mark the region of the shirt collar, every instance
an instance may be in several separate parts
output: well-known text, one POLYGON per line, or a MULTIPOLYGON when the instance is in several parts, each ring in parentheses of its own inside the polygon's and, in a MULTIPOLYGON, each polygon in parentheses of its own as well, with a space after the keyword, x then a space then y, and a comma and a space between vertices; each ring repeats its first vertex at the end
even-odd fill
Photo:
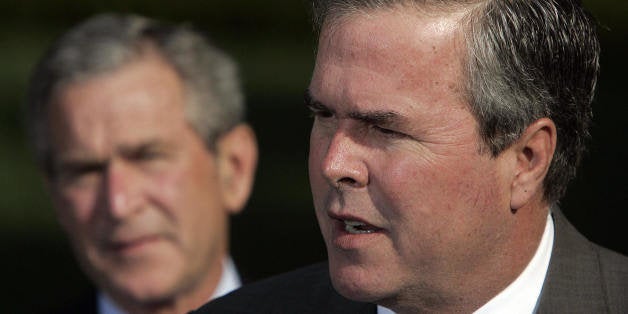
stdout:
MULTIPOLYGON (((217 298, 230 292, 240 287, 241 285, 241 281, 235 266, 230 256, 223 261, 223 271, 218 284, 213 294, 209 300, 217 298)), ((97 305, 99 314, 128 314, 116 305, 106 294, 99 292, 98 295, 98 301, 97 305)))
MULTIPOLYGON (((474 314, 508 313, 519 314, 528 313, 533 313, 540 295, 550 261, 554 238, 554 224, 550 213, 548 215, 545 228, 540 244, 533 257, 521 274, 507 287, 483 306, 474 312, 474 314)), ((395 314, 389 309, 381 306, 377 306, 377 314, 395 314)))
POLYGON ((231 258, 227 258, 223 263, 223 271, 219 282, 215 289, 213 294, 209 300, 211 300, 222 296, 240 287, 241 285, 241 281, 235 266, 231 258))

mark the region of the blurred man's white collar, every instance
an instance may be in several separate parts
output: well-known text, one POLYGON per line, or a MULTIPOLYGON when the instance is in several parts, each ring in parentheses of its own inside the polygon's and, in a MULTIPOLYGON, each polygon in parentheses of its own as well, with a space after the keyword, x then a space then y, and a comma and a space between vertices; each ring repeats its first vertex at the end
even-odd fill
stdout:
MULTIPOLYGON (((226 294, 240 287, 241 285, 241 281, 232 259, 229 257, 223 261, 224 270, 222 274, 219 282, 213 294, 209 299, 209 300, 217 298, 226 294)), ((108 296, 101 292, 98 292, 98 313, 101 314, 128 314, 119 308, 108 296)))
POLYGON ((241 281, 234 263, 231 258, 227 258, 223 263, 224 270, 221 276, 221 278, 213 294, 210 299, 214 299, 224 295, 240 287, 241 285, 241 281))
MULTIPOLYGON (((501 292, 479 309, 474 312, 474 314, 492 314, 497 313, 526 314, 534 313, 542 288, 549 265, 554 239, 554 225, 552 217, 548 214, 546 225, 540 244, 535 254, 520 276, 501 292)), ((394 314, 394 312, 382 306, 378 306, 377 310, 377 314, 394 314)))

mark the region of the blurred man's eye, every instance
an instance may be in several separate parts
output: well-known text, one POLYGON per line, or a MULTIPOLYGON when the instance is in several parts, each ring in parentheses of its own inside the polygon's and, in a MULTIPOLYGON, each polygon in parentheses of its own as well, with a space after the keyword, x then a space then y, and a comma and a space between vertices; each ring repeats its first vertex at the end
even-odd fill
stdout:
POLYGON ((143 163, 151 163, 156 161, 160 161, 168 159, 176 150, 175 146, 170 145, 166 145, 158 143, 148 143, 134 148, 130 148, 126 150, 124 150, 122 154, 125 159, 130 162, 143 163))
POLYGON ((85 187, 95 182, 100 176, 106 167, 106 165, 101 163, 67 163, 57 168, 55 175, 56 181, 62 186, 85 187))
POLYGON ((162 152, 157 150, 145 150, 139 152, 135 154, 132 158, 137 161, 150 161, 158 159, 163 157, 166 155, 162 152))

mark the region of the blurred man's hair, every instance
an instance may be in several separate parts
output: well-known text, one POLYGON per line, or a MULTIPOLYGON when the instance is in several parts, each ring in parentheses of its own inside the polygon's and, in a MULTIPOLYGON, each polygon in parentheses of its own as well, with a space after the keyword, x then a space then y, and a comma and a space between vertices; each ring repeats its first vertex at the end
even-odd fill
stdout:
POLYGON ((115 70, 142 58, 148 53, 154 51, 177 72, 185 88, 186 96, 186 106, 185 111, 188 122, 205 141, 209 150, 213 150, 216 139, 244 119, 244 98, 241 88, 236 65, 229 56, 214 46, 198 32, 186 26, 164 24, 144 17, 132 15, 104 14, 92 17, 74 28, 57 40, 47 52, 34 71, 27 97, 27 124, 35 151, 38 163, 48 175, 53 176, 52 161, 53 154, 48 133, 48 108, 60 91, 70 85, 88 80, 115 70))

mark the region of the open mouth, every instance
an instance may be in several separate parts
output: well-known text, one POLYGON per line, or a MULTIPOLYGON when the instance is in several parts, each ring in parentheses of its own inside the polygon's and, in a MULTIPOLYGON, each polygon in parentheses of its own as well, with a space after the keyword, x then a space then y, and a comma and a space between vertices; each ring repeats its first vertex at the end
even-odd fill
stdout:
POLYGON ((379 228, 367 224, 362 222, 356 221, 347 220, 343 220, 344 225, 345 227, 345 231, 351 234, 368 234, 373 233, 379 230, 379 228))

